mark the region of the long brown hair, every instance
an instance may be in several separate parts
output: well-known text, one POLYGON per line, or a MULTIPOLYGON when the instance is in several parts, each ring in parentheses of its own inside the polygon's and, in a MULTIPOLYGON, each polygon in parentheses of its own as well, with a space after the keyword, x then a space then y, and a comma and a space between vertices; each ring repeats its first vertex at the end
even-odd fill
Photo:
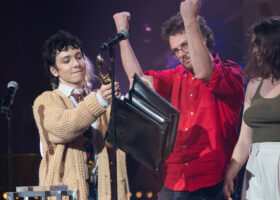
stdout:
POLYGON ((247 80, 248 80, 260 77, 261 78, 267 78, 272 77, 272 80, 280 80, 280 16, 271 16, 260 21, 254 24, 250 30, 250 38, 251 40, 249 48, 248 57, 248 63, 244 70, 246 75, 247 80))

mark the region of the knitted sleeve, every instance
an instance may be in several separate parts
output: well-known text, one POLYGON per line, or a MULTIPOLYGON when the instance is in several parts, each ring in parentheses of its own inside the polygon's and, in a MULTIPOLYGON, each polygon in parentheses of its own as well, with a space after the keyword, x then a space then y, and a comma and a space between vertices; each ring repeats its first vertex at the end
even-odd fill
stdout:
POLYGON ((106 111, 106 109, 100 105, 96 99, 94 94, 90 93, 84 100, 83 102, 80 102, 76 108, 68 109, 63 98, 54 92, 45 92, 37 98, 34 103, 33 107, 33 111, 36 123, 39 130, 43 132, 44 136, 47 132, 48 136, 48 140, 53 143, 66 143, 73 140, 78 136, 82 134, 98 117, 106 111))
POLYGON ((107 128, 109 124, 111 112, 111 106, 110 104, 106 112, 107 113, 105 113, 98 118, 98 124, 99 130, 101 133, 103 138, 105 138, 105 133, 106 135, 107 128))

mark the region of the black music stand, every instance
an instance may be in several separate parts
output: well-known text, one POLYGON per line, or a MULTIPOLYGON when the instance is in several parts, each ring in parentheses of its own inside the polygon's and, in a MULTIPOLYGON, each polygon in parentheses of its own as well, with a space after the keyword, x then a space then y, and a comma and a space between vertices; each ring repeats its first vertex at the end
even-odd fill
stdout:
MULTIPOLYGON (((158 172, 163 161, 173 150, 176 137, 180 113, 177 109, 176 109, 167 101, 158 94, 151 88, 144 83, 139 76, 135 75, 132 89, 128 93, 127 97, 122 100, 115 98, 115 105, 116 113, 115 111, 116 141, 117 141, 116 146, 125 152, 132 155, 136 160, 155 172, 158 172)), ((107 141, 111 143, 113 142, 113 133, 112 114, 111 116, 106 136, 107 141)))

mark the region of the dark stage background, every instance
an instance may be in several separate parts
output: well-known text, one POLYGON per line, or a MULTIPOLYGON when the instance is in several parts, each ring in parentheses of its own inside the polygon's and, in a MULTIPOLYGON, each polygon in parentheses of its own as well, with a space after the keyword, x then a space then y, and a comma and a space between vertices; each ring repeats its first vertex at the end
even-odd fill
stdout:
MULTIPOLYGON (((14 186, 23 185, 37 185, 37 178, 38 164, 40 160, 39 151, 39 138, 32 114, 32 105, 35 98, 45 90, 50 90, 50 85, 43 72, 41 51, 44 40, 59 29, 63 29, 71 32, 82 40, 86 54, 94 63, 101 43, 106 41, 116 33, 112 17, 114 13, 122 11, 131 11, 130 40, 137 56, 144 70, 151 69, 158 70, 173 67, 177 64, 171 57, 167 42, 163 41, 160 36, 160 28, 163 22, 179 10, 180 0, 105 0, 101 1, 91 0, 38 0, 16 1, 1 0, 0 5, 0 42, 1 46, 0 51, 0 100, 5 94, 8 82, 14 80, 18 82, 19 86, 13 107, 14 146, 13 150, 15 155, 14 174, 14 186)), ((214 51, 218 52, 223 60, 230 59, 244 66, 247 49, 247 40, 246 33, 249 26, 262 16, 280 14, 280 0, 202 0, 201 15, 205 16, 209 24, 214 31, 216 39, 216 46, 214 51)), ((154 175, 131 158, 128 159, 131 189, 156 190, 160 187, 154 175)), ((1 116, 0 121, 1 144, 0 149, 1 158, 0 163, 0 192, 7 189, 7 123, 5 117, 1 116)), ((116 50, 116 78, 120 83, 123 94, 128 91, 128 82, 121 65, 118 47, 116 50)))

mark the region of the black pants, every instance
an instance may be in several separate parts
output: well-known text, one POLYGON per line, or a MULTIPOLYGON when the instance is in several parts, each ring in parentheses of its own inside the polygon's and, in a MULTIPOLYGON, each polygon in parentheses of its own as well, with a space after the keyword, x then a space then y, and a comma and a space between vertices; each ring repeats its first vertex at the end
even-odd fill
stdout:
POLYGON ((163 187, 160 191, 159 195, 158 200, 225 200, 225 199, 222 194, 223 182, 222 182, 210 187, 202 188, 192 192, 184 191, 175 191, 171 190, 164 186, 163 187))

